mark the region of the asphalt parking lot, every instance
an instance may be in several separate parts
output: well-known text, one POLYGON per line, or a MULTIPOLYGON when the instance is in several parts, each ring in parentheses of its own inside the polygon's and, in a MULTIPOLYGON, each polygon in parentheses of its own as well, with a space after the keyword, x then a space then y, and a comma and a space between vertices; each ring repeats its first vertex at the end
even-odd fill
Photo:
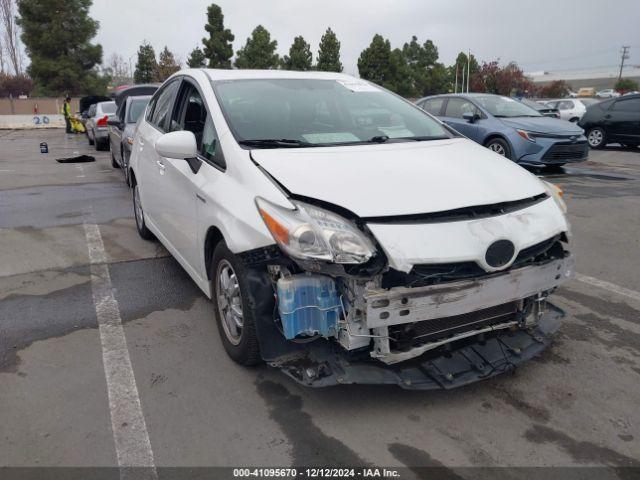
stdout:
MULTIPOLYGON (((514 373, 449 392, 414 392, 392 387, 343 386, 325 389, 306 389, 266 365, 248 370, 233 363, 224 353, 213 318, 213 306, 160 244, 140 239, 135 230, 129 191, 119 170, 112 169, 108 152, 90 151, 84 136, 67 136, 60 130, 0 131, 0 466, 117 466, 120 451, 114 438, 115 428, 126 446, 128 425, 111 425, 116 402, 109 399, 94 297, 86 224, 89 217, 98 227, 106 255, 106 264, 121 320, 154 466, 268 466, 311 465, 440 466, 449 478, 470 478, 471 473, 454 469, 475 466, 640 466, 640 152, 613 148, 591 152, 588 163, 544 175, 564 189, 572 225, 577 277, 555 294, 555 303, 568 313, 552 348, 514 373), (96 156, 96 163, 59 164, 54 159, 79 152, 96 156), (50 154, 39 154, 40 141, 49 143, 50 154)), ((625 478, 624 470, 602 470, 602 478, 625 478)))

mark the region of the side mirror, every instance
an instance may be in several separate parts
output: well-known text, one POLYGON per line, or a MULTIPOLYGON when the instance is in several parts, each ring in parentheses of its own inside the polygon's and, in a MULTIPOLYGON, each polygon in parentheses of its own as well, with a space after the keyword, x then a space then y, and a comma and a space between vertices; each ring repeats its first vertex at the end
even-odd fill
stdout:
POLYGON ((464 113, 463 114, 463 118, 469 123, 473 123, 479 119, 480 118, 478 114, 476 113, 466 112, 464 113))
POLYGON ((169 158, 185 160, 195 158, 197 155, 197 148, 195 136, 191 131, 174 131, 163 135, 155 142, 155 149, 158 155, 169 158))

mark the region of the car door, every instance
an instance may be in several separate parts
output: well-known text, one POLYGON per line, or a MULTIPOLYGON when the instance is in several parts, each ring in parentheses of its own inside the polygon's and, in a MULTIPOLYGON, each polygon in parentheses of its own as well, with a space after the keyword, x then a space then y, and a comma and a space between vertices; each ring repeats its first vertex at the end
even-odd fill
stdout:
POLYGON ((152 231, 166 244, 167 234, 165 221, 167 206, 170 202, 165 191, 167 185, 165 181, 166 159, 158 155, 155 150, 155 142, 168 130, 181 80, 175 79, 161 87, 151 100, 144 122, 141 122, 133 147, 138 150, 137 171, 137 179, 140 196, 146 219, 152 231))
MULTIPOLYGON (((197 268, 199 256, 198 244, 197 201, 198 196, 196 184, 203 178, 200 173, 201 163, 196 172, 195 163, 190 163, 183 159, 161 158, 165 168, 163 177, 164 195, 170 200, 165 203, 165 211, 162 215, 162 227, 172 245, 180 255, 182 261, 189 265, 184 267, 200 278, 201 274, 197 268)), ((182 83, 177 97, 177 101, 170 122, 170 131, 190 131, 195 135, 198 152, 202 149, 205 126, 208 114, 203 97, 196 84, 186 77, 182 83)))
POLYGON ((449 97, 446 103, 443 115, 441 119, 442 121, 467 137, 477 142, 480 141, 478 133, 478 123, 481 119, 470 122, 462 116, 466 113, 470 113, 482 115, 479 109, 468 99, 456 97, 449 97))
POLYGON ((607 129, 611 140, 623 143, 629 143, 634 144, 640 142, 640 98, 623 99, 615 100, 604 117, 607 118, 607 129))

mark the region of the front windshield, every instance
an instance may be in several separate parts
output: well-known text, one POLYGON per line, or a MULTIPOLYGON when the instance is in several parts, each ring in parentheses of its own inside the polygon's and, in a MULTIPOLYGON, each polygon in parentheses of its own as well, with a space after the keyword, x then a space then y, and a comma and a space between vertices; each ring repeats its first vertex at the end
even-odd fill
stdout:
POLYGON ((149 97, 145 99, 138 99, 132 100, 129 109, 127 123, 136 123, 139 117, 146 107, 149 101, 149 97))
POLYGON ((499 118, 526 117, 540 117, 542 115, 533 109, 516 100, 506 97, 495 95, 482 95, 472 97, 492 115, 499 118))
POLYGON ((237 141, 245 146, 254 140, 254 146, 268 148, 266 140, 279 141, 281 146, 286 139, 292 147, 356 144, 374 142, 428 140, 452 137, 443 126, 422 111, 392 94, 360 80, 274 79, 214 81, 213 86, 227 121, 237 141), (257 140, 263 141, 259 146, 257 140))

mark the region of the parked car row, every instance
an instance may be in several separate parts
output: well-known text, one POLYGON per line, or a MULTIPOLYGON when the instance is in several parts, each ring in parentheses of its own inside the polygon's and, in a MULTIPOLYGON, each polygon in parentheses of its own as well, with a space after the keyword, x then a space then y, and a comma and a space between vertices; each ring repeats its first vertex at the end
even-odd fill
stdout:
POLYGON ((525 163, 564 162, 586 155, 582 130, 575 124, 547 117, 513 99, 491 95, 447 95, 420 100, 420 106, 445 121, 445 125, 412 104, 368 82, 339 73, 193 69, 175 73, 153 95, 135 129, 128 170, 137 229, 142 239, 158 238, 215 305, 215 318, 226 353, 237 363, 250 365, 265 361, 305 385, 322 386, 349 383, 395 384, 412 389, 452 388, 504 372, 542 352, 558 326, 561 312, 548 302, 548 295, 572 275, 572 259, 566 248, 569 228, 560 191, 504 157, 525 163), (484 149, 457 132, 493 148, 484 149))

